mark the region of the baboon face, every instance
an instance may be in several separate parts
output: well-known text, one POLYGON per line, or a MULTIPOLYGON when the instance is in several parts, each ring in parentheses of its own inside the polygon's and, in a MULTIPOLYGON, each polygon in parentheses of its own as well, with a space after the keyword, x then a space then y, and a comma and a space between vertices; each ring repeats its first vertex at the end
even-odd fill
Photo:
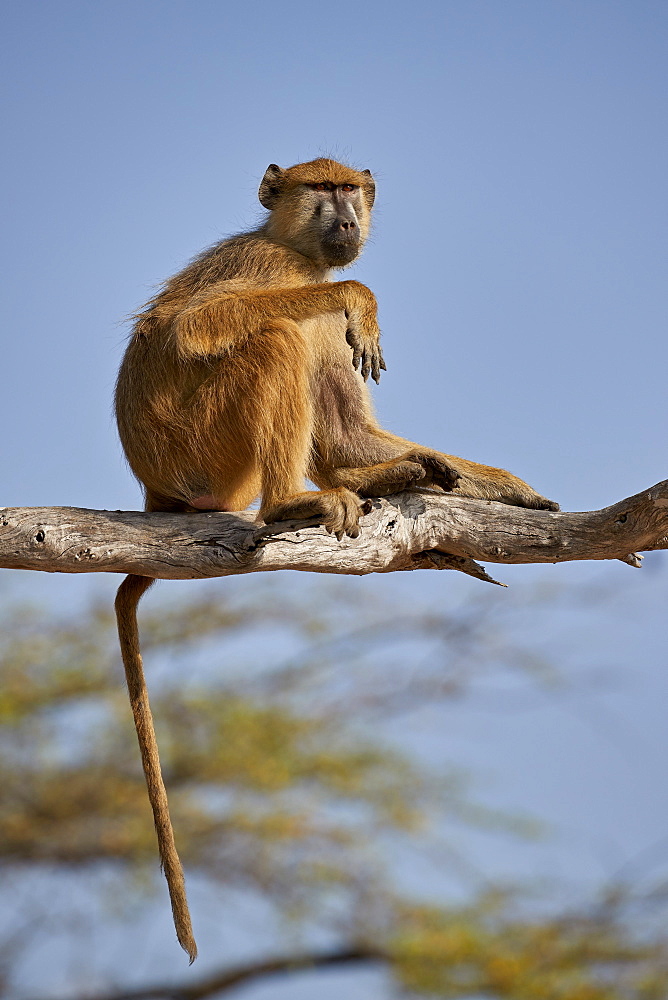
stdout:
POLYGON ((362 247, 363 239, 361 229, 361 221, 363 214, 362 195, 359 187, 352 184, 336 185, 330 182, 317 182, 303 187, 301 195, 302 211, 310 217, 309 229, 313 239, 318 245, 323 259, 326 264, 333 267, 342 267, 352 262, 358 255, 362 247))
POLYGON ((369 171, 358 172, 334 161, 321 159, 284 170, 273 164, 269 167, 262 182, 259 193, 261 203, 273 212, 267 224, 272 238, 282 242, 317 262, 329 267, 344 267, 358 257, 368 233, 371 209, 376 188, 369 171))

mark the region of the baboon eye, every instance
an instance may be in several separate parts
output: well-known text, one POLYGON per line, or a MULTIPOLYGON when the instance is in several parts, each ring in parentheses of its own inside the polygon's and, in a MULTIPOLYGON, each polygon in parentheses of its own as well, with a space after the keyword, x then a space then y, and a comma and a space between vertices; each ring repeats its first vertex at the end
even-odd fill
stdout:
POLYGON ((349 184, 346 184, 342 185, 342 190, 348 192, 353 191, 357 189, 356 185, 349 184))
POLYGON ((329 191, 331 186, 323 182, 318 182, 320 183, 315 183, 311 185, 312 189, 318 191, 329 191))

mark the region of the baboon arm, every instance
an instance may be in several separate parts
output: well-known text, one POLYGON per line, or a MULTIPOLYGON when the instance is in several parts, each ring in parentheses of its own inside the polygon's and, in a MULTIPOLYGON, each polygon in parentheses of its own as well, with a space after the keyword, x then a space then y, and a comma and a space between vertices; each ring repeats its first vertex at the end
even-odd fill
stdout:
POLYGON ((354 327, 361 327, 377 340, 379 335, 376 320, 376 302, 372 292, 359 282, 351 281, 315 284, 293 288, 269 289, 227 290, 223 287, 211 289, 203 296, 191 301, 175 318, 173 329, 179 354, 183 357, 223 356, 231 347, 241 345, 253 334, 259 331, 269 322, 279 320, 303 321, 325 313, 345 311, 354 327))

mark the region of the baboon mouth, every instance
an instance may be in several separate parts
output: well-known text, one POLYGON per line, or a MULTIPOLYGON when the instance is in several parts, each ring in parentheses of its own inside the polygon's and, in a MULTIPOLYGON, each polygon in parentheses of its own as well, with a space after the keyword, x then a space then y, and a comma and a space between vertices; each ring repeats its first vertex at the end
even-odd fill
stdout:
POLYGON ((333 265, 351 263, 358 255, 361 249, 359 240, 351 238, 343 238, 339 239, 331 239, 323 242, 322 247, 325 256, 328 262, 333 265))

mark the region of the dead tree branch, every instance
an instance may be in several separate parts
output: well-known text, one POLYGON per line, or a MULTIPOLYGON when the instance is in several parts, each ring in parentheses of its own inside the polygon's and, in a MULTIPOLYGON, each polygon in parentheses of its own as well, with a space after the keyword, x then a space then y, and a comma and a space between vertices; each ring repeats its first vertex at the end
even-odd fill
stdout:
POLYGON ((313 522, 284 522, 266 527, 256 524, 254 512, 177 514, 90 510, 75 508, 0 508, 0 567, 72 573, 93 572, 133 573, 163 579, 197 579, 286 569, 317 572, 360 575, 422 568, 455 569, 494 583, 477 561, 508 564, 620 559, 633 566, 641 565, 637 552, 668 548, 668 480, 600 511, 579 513, 538 511, 422 490, 413 490, 371 502, 371 511, 362 518, 360 536, 339 541, 313 522))

